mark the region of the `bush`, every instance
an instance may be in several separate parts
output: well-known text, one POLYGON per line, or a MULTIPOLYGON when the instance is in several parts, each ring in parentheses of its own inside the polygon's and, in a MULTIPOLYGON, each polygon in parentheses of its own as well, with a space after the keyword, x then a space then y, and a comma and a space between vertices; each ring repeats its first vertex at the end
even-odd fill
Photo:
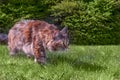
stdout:
POLYGON ((119 37, 120 31, 120 24, 119 26, 120 19, 118 18, 117 11, 115 6, 116 4, 115 0, 92 0, 88 2, 80 0, 76 0, 78 1, 62 1, 62 2, 57 4, 51 8, 51 16, 53 16, 55 17, 55 21, 60 22, 62 26, 68 26, 69 30, 70 38, 71 38, 71 42, 77 44, 119 44, 120 42, 120 35, 119 37))
POLYGON ((2 2, 4 1, 1 2, 0 9, 0 16, 1 14, 0 19, 0 32, 4 33, 8 33, 9 29, 11 28, 13 24, 21 19, 42 19, 46 17, 49 13, 47 9, 49 8, 49 6, 53 5, 60 0, 51 0, 53 1, 49 0, 42 0, 44 1, 40 0, 5 0, 7 1, 2 2))
POLYGON ((35 7, 31 6, 27 6, 23 5, 19 6, 15 6, 12 4, 5 4, 7 5, 4 4, 0 6, 1 11, 0 9, 0 16, 1 14, 0 19, 0 32, 8 32, 9 28, 12 27, 13 24, 17 21, 23 18, 24 19, 31 18, 36 14, 32 14, 36 11, 37 11, 35 7))
POLYGON ((49 19, 49 14, 50 16, 51 14, 52 18, 47 20, 48 22, 52 20, 51 19, 54 19, 54 23, 56 23, 62 26, 67 26, 69 30, 70 39, 71 43, 80 44, 119 44, 120 42, 120 23, 119 25, 120 19, 120 1, 112 0, 1 0, 0 3, 0 33, 8 33, 9 29, 13 26, 13 24, 21 19, 43 19, 45 20, 47 16, 49 19))

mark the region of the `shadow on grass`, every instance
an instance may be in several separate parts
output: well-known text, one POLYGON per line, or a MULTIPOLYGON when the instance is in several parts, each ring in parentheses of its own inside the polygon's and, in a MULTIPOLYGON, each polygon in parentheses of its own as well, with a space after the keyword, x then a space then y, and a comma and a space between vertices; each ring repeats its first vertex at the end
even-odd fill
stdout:
MULTIPOLYGON (((95 63, 82 61, 78 58, 71 58, 66 55, 62 55, 62 54, 59 55, 55 54, 51 54, 51 52, 48 56, 47 63, 50 64, 55 65, 55 66, 60 64, 58 63, 64 63, 62 64, 66 63, 73 67, 73 68, 78 70, 83 69, 87 71, 101 71, 107 69, 107 67, 106 66, 102 66, 95 63)), ((25 59, 30 59, 26 57, 26 55, 22 54, 17 54, 17 55, 13 57, 13 58, 17 59, 16 58, 22 59, 25 58, 23 59, 27 58, 25 59)), ((33 58, 29 58, 32 59, 34 62, 34 58, 32 57, 33 58)), ((9 65, 14 65, 12 64, 11 64, 9 65)))
POLYGON ((59 65, 59 63, 64 63, 62 64, 67 63, 75 69, 79 70, 82 69, 83 69, 87 71, 101 71, 107 69, 107 67, 106 66, 102 66, 95 63, 93 63, 81 61, 77 58, 73 59, 70 58, 66 56, 60 55, 53 55, 51 54, 48 59, 48 62, 53 65, 59 65))
POLYGON ((74 61, 74 63, 70 65, 74 68, 77 69, 83 69, 87 71, 99 71, 107 69, 105 68, 107 67, 103 66, 93 63, 94 64, 87 62, 80 61, 78 62, 74 61))

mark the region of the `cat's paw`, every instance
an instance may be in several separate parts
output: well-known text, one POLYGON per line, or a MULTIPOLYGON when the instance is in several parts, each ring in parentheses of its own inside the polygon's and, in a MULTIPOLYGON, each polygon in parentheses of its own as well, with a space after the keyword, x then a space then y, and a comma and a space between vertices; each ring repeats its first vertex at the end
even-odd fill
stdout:
POLYGON ((36 59, 35 57, 34 61, 35 63, 44 64, 46 64, 46 58, 42 57, 40 59, 36 59))

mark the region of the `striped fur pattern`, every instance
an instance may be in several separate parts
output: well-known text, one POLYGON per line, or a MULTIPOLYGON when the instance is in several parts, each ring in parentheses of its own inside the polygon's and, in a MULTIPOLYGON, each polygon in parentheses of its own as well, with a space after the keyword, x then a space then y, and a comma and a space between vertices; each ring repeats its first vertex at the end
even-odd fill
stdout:
POLYGON ((66 27, 61 30, 62 31, 58 30, 58 29, 55 25, 47 23, 48 22, 37 20, 24 20, 17 22, 10 30, 8 36, 8 46, 10 53, 10 55, 15 55, 18 51, 22 51, 29 57, 34 56, 35 63, 36 62, 41 63, 45 63, 46 61, 46 49, 48 49, 50 51, 57 51, 62 50, 62 51, 66 49, 67 49, 68 45, 68 40, 67 29, 66 27))

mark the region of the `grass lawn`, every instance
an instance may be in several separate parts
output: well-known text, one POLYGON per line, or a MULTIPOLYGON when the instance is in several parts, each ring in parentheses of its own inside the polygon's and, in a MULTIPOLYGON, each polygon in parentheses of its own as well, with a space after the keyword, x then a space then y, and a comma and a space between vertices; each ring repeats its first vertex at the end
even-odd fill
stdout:
POLYGON ((45 66, 34 63, 33 59, 28 59, 26 56, 22 55, 18 55, 14 57, 10 57, 8 54, 8 51, 6 46, 1 46, 0 44, 0 80, 120 80, 120 48, 119 44, 118 46, 110 45, 112 46, 82 46, 70 45, 70 49, 66 52, 58 53, 53 53, 47 52, 47 58, 48 56, 47 63, 45 66))

